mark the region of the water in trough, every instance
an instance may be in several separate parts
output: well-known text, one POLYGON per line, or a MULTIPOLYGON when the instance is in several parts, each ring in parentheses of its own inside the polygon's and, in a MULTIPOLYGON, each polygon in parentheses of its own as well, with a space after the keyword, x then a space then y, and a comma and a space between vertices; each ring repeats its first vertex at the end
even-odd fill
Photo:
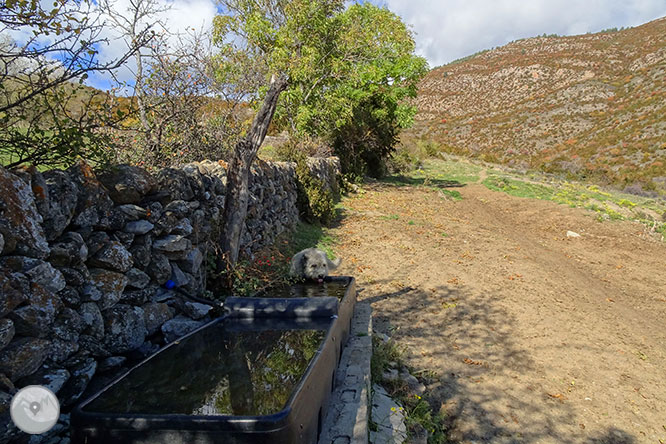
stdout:
POLYGON ((151 358, 149 363, 137 367, 82 409, 97 413, 141 414, 229 415, 240 416, 253 416, 274 414, 284 408, 296 384, 300 381, 310 362, 320 347, 331 321, 325 320, 300 326, 296 323, 291 327, 269 323, 260 329, 239 320, 226 320, 208 326, 151 358))

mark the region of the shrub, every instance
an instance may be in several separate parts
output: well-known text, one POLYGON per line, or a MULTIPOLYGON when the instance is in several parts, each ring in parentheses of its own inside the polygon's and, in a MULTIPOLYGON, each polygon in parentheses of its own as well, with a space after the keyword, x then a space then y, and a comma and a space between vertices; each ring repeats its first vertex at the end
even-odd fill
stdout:
POLYGON ((273 150, 278 160, 296 162, 301 155, 305 157, 330 157, 333 153, 331 147, 320 139, 308 136, 297 139, 291 138, 285 142, 278 145, 273 150))
POLYGON ((409 171, 422 166, 424 160, 428 158, 437 156, 442 150, 441 146, 437 142, 420 139, 413 142, 404 143, 398 146, 396 150, 389 158, 387 164, 388 171, 392 173, 397 173, 409 171))
POLYGON ((332 191, 326 189, 324 183, 313 176, 305 162, 297 162, 298 194, 297 204, 301 212, 301 216, 310 223, 318 222, 327 225, 334 219, 335 213, 335 203, 332 191))
POLYGON ((311 223, 329 224, 335 217, 335 202, 339 196, 339 188, 329 189, 324 182, 316 177, 311 171, 307 163, 307 153, 312 152, 313 147, 316 143, 313 138, 299 141, 291 140, 277 149, 278 156, 281 160, 295 162, 297 178, 297 204, 302 218, 311 223))
POLYGON ((395 154, 390 157, 387 165, 389 172, 394 173, 399 173, 411 171, 419 166, 420 160, 415 156, 410 153, 409 150, 402 146, 400 146, 397 150, 395 154))

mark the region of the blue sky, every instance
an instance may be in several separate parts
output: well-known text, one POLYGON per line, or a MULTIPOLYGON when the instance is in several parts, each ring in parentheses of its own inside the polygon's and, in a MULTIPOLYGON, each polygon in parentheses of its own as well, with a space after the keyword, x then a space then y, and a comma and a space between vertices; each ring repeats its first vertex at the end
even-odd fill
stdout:
MULTIPOLYGON (((635 26, 666 15, 666 0, 417 0, 370 0, 375 4, 387 7, 400 16, 414 31, 418 53, 427 59, 432 68, 482 50, 503 45, 517 39, 545 34, 573 35, 599 31, 606 28, 635 26)), ((170 10, 164 13, 163 20, 167 22, 170 30, 180 32, 193 27, 198 29, 210 27, 212 19, 218 8, 213 0, 155 0, 159 3, 172 5, 170 10)), ((102 59, 115 57, 123 52, 124 44, 110 35, 110 44, 100 49, 102 59)), ((103 79, 97 78, 92 81, 94 86, 103 87, 108 83, 103 79)), ((116 3, 121 10, 130 0, 120 0, 116 3)), ((131 72, 121 73, 121 78, 131 79, 131 72)))

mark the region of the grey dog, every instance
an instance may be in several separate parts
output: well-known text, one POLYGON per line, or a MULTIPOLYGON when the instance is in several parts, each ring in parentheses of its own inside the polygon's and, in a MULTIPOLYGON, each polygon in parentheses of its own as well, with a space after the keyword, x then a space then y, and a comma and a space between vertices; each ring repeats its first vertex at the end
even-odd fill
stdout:
POLYGON ((320 282, 327 276, 329 271, 338 267, 341 262, 340 257, 332 261, 327 258, 326 253, 321 250, 314 248, 308 248, 294 255, 291 262, 290 275, 294 277, 316 280, 320 282))

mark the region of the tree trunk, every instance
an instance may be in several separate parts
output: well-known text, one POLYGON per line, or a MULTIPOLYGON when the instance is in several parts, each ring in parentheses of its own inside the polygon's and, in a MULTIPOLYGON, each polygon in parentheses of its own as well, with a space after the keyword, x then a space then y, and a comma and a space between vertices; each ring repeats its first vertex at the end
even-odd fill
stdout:
POLYGON ((278 77, 271 78, 271 84, 261 107, 254 119, 251 127, 246 136, 237 143, 227 169, 227 187, 223 220, 223 227, 220 237, 220 244, 223 254, 218 260, 218 271, 224 270, 226 266, 232 266, 236 264, 238 259, 242 232, 245 222, 249 197, 249 180, 250 168, 265 137, 276 108, 277 102, 280 94, 287 86, 287 80, 284 76, 278 77))

